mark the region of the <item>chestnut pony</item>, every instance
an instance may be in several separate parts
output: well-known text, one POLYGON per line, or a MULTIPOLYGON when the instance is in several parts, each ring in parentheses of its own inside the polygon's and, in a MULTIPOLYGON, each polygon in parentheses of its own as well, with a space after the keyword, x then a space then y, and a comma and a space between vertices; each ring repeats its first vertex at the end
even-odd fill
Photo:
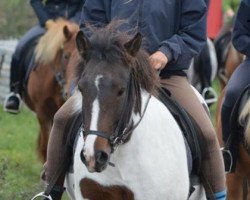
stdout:
MULTIPOLYGON (((187 162, 187 154, 182 131, 167 107, 158 99, 157 89, 159 85, 159 77, 148 61, 148 56, 140 47, 142 38, 139 32, 132 39, 125 34, 117 31, 116 23, 114 22, 104 28, 93 30, 90 40, 80 31, 76 38, 78 50, 84 62, 78 65, 82 70, 78 75, 78 88, 71 103, 72 108, 76 113, 82 112, 83 127, 79 131, 76 139, 73 160, 73 173, 68 173, 66 180, 66 187, 71 199, 112 200, 146 200, 168 199, 175 200, 188 199, 189 193, 189 172, 187 162)), ((193 199, 206 199, 203 195, 193 199)))
POLYGON ((23 90, 22 97, 29 108, 36 113, 36 114, 40 127, 37 150, 40 158, 44 161, 46 160, 46 152, 49 133, 52 126, 53 118, 55 113, 66 100, 69 86, 70 73, 70 58, 72 57, 72 53, 76 49, 75 40, 75 36, 78 31, 78 25, 62 19, 58 19, 46 32, 40 39, 35 49, 35 59, 33 68, 30 73, 27 82, 26 89, 23 90))

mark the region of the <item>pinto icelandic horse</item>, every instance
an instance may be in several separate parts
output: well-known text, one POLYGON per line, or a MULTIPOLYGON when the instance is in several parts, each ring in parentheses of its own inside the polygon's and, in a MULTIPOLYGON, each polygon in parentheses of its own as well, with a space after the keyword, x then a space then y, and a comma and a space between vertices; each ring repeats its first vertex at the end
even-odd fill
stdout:
MULTIPOLYGON (((73 172, 67 174, 65 181, 66 189, 71 199, 108 200, 143 200, 148 199, 152 200, 163 199, 175 200, 188 199, 189 195, 190 184, 186 146, 181 129, 168 109, 157 97, 157 89, 159 85, 159 78, 157 74, 150 66, 147 54, 140 48, 141 36, 138 32, 131 41, 124 33, 116 32, 112 24, 104 28, 95 30, 89 40, 80 30, 76 39, 79 52, 85 62, 79 65, 80 69, 78 86, 72 106, 76 113, 82 112, 83 127, 79 131, 74 145, 75 149, 73 155, 73 172)), ((206 199, 203 192, 200 197, 196 196, 192 199, 206 199)))
MULTIPOLYGON (((76 49, 75 40, 75 36, 78 31, 78 25, 62 19, 58 19, 46 32, 40 39, 35 49, 35 60, 33 69, 31 69, 28 77, 27 84, 23 90, 22 97, 24 101, 31 110, 35 112, 40 126, 38 141, 38 146, 37 148, 39 157, 45 162, 46 159, 47 144, 50 130, 51 130, 54 115, 65 101, 67 97, 67 93, 69 86, 68 80, 70 79, 70 59, 72 57, 72 53, 76 49)), ((29 63, 30 61, 25 62, 29 63)))

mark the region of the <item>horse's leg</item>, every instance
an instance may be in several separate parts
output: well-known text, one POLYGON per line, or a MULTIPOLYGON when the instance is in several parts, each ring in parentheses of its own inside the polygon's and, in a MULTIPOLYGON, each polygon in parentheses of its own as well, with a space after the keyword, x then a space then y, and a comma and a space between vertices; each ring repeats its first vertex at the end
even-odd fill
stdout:
POLYGON ((227 196, 228 200, 243 200, 243 193, 242 186, 244 177, 242 177, 242 175, 236 172, 237 173, 232 173, 227 175, 227 181, 226 179, 227 185, 227 196))
POLYGON ((52 120, 53 118, 42 111, 36 111, 37 113, 37 117, 40 125, 40 129, 37 144, 37 150, 39 157, 44 162, 46 161, 47 153, 47 146, 49 135, 52 125, 52 120))

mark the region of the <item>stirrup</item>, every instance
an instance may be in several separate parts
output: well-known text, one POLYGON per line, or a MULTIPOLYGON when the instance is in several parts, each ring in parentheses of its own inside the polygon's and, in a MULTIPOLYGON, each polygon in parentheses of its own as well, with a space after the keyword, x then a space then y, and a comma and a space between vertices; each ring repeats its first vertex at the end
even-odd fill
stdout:
POLYGON ((203 89, 202 94, 203 98, 204 98, 206 103, 208 104, 206 105, 210 105, 216 102, 217 102, 218 96, 217 98, 217 93, 215 91, 212 87, 207 87, 203 89), (207 94, 211 94, 212 96, 212 98, 208 98, 207 100, 206 95, 207 94))
POLYGON ((35 200, 36 198, 41 197, 46 198, 50 200, 53 200, 51 196, 49 194, 48 196, 43 193, 45 192, 41 192, 39 193, 32 198, 31 200, 35 200))
POLYGON ((228 166, 225 165, 225 173, 227 174, 232 172, 233 161, 233 157, 231 151, 227 149, 225 149, 224 147, 220 149, 222 153, 224 162, 224 164, 227 164, 225 162, 224 155, 227 155, 229 157, 230 161, 229 169, 227 171, 226 167, 228 166))

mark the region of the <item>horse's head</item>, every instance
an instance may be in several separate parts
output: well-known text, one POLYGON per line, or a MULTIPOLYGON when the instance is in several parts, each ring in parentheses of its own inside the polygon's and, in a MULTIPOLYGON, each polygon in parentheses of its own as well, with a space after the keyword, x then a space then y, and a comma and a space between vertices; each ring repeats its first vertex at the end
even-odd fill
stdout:
POLYGON ((60 18, 54 22, 48 29, 45 34, 41 37, 36 47, 35 52, 36 58, 35 56, 35 61, 39 67, 39 65, 43 66, 45 65, 50 66, 49 68, 53 73, 57 81, 61 88, 63 93, 67 93, 66 92, 65 84, 66 80, 70 80, 71 77, 66 77, 66 75, 73 73, 67 73, 68 70, 73 70, 67 66, 73 66, 76 64, 69 63, 73 60, 77 60, 77 58, 72 59, 74 53, 78 55, 76 48, 76 44, 75 39, 79 29, 78 25, 74 23, 64 19, 60 18))
POLYGON ((128 39, 125 35, 114 31, 110 26, 96 30, 89 40, 82 32, 79 32, 76 39, 79 52, 84 61, 84 69, 79 78, 78 86, 82 96, 82 111, 84 118, 84 133, 85 143, 83 148, 82 157, 89 171, 95 171, 100 172, 106 168, 109 162, 110 155, 116 146, 128 139, 128 129, 133 128, 133 121, 131 117, 133 113, 136 114, 141 113, 141 102, 140 95, 141 89, 151 92, 155 89, 155 74, 149 65, 147 54, 140 50, 142 38, 138 32, 132 39, 128 39))

